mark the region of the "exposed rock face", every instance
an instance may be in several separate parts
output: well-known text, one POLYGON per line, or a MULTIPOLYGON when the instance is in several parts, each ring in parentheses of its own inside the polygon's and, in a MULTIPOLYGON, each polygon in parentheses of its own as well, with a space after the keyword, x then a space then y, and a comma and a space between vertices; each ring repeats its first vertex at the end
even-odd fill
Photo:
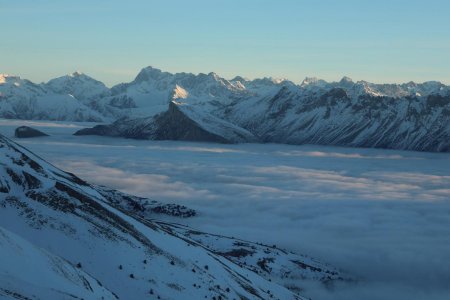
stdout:
POLYGON ((115 130, 114 129, 113 124, 109 125, 97 125, 92 128, 87 128, 81 129, 75 132, 74 135, 80 135, 78 136, 85 135, 91 135, 108 136, 112 136, 112 137, 116 136, 120 136, 120 133, 115 130))
POLYGON ((426 97, 417 97, 395 98, 384 96, 361 95, 356 99, 349 97, 342 89, 332 89, 318 98, 306 96, 290 89, 278 94, 266 103, 259 103, 262 110, 251 118, 245 117, 243 107, 234 106, 229 114, 234 122, 245 128, 252 127, 252 132, 266 141, 279 143, 300 144, 312 144, 378 148, 440 152, 449 151, 450 139, 450 96, 431 95, 426 97))
POLYGON ((154 136, 156 140, 176 140, 197 141, 201 141, 225 143, 230 143, 233 142, 213 132, 210 132, 204 129, 196 122, 190 118, 179 109, 177 105, 171 102, 168 111, 155 118, 155 134, 154 136))
POLYGON ((15 137, 20 138, 30 138, 35 137, 48 136, 47 134, 40 131, 36 129, 26 126, 21 126, 15 129, 15 137))
POLYGON ((196 216, 197 212, 194 210, 182 205, 170 203, 162 203, 157 201, 135 196, 126 194, 115 190, 108 189, 104 187, 95 187, 102 195, 108 199, 108 202, 126 211, 128 211, 143 218, 151 219, 156 214, 160 214, 183 218, 188 218, 196 216))
POLYGON ((139 139, 168 140, 174 140, 195 141, 224 143, 253 142, 257 140, 252 134, 244 129, 204 112, 197 112, 186 105, 177 104, 176 102, 171 102, 167 111, 151 118, 129 119, 122 119, 115 122, 110 125, 98 125, 92 128, 87 128, 77 131, 74 135, 93 135, 116 136, 139 139))

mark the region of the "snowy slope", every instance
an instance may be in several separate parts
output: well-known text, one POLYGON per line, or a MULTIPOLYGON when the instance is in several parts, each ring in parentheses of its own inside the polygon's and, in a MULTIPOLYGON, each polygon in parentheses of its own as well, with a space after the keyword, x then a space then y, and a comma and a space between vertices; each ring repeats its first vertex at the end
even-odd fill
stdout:
POLYGON ((284 286, 293 291, 300 292, 305 288, 305 281, 311 281, 320 282, 326 284, 333 281, 348 280, 351 278, 343 278, 341 273, 338 270, 331 266, 317 261, 312 258, 303 255, 299 255, 279 248, 275 245, 267 245, 247 241, 235 238, 201 232, 185 226, 169 223, 159 222, 157 223, 173 234, 175 232, 181 236, 191 239, 217 254, 221 255, 232 261, 241 267, 256 273, 270 281, 272 281, 284 286))
POLYGON ((0 256, 2 259, 0 266, 0 299, 70 299, 79 298, 88 299, 116 299, 115 295, 102 286, 100 282, 67 261, 33 245, 16 235, 0 227, 0 256))
MULTIPOLYGON (((300 299, 301 297, 290 291, 274 280, 270 281, 257 274, 255 270, 238 266, 238 262, 216 251, 223 246, 217 245, 217 249, 211 249, 181 231, 170 230, 174 225, 157 223, 152 220, 150 206, 143 199, 124 199, 125 195, 92 186, 71 174, 62 171, 47 163, 32 153, 0 135, 0 154, 3 159, 0 163, 0 227, 17 235, 32 244, 66 260, 73 265, 80 263, 81 269, 100 281, 104 287, 123 299, 142 299, 159 296, 163 299, 195 299, 215 297, 225 299, 300 299), (141 205, 134 205, 135 200, 141 205)), ((18 282, 12 280, 1 280, 0 287, 5 289, 18 282)), ((302 264, 296 264, 299 270, 310 265, 310 259, 302 259, 302 264)), ((320 280, 329 269, 315 272, 320 280)), ((39 285, 39 279, 30 275, 27 279, 39 285)), ((338 274, 333 274, 333 279, 338 279, 338 274)))

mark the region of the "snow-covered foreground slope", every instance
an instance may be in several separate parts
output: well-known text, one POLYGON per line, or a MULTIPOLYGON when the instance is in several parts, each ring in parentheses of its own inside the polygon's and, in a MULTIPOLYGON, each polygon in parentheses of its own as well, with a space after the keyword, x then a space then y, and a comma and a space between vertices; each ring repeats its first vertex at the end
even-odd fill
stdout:
POLYGON ((164 228, 190 238, 216 253, 225 257, 242 267, 258 274, 268 280, 276 282, 292 290, 300 293, 309 285, 304 283, 305 281, 314 282, 319 282, 332 285, 335 282, 349 280, 349 278, 344 279, 338 270, 328 265, 324 264, 304 255, 300 256, 292 252, 279 248, 275 245, 267 245, 260 243, 251 242, 231 237, 220 235, 201 232, 185 226, 170 223, 158 222, 164 228))
POLYGON ((0 299, 38 299, 76 299, 118 299, 115 295, 102 286, 100 282, 84 272, 81 268, 79 268, 67 261, 33 245, 20 237, 0 227, 0 255, 1 259, 0 270, 0 299))
MULTIPOLYGON (((216 299, 302 299, 299 295, 282 286, 287 286, 296 291, 301 290, 301 279, 306 279, 326 282, 342 278, 334 268, 315 262, 308 258, 288 253, 275 247, 254 247, 253 256, 258 259, 245 262, 245 268, 225 250, 232 250, 230 245, 224 245, 219 242, 212 247, 211 241, 190 238, 194 230, 166 223, 155 222, 151 217, 163 213, 175 216, 193 216, 187 209, 179 206, 157 206, 148 200, 90 185, 72 174, 61 171, 24 148, 0 135, 0 227, 15 234, 27 242, 21 242, 27 249, 22 252, 18 251, 16 255, 26 261, 31 259, 28 255, 42 256, 45 251, 62 258, 50 258, 54 262, 59 261, 56 273, 62 273, 63 277, 75 284, 92 280, 90 276, 83 279, 81 270, 92 276, 102 283, 90 288, 94 294, 112 292, 122 299, 144 299, 158 296, 164 299, 199 299, 216 297, 216 299), (260 267, 259 259, 268 259, 267 266, 260 267), (287 274, 284 281, 280 269, 287 274), (73 265, 79 266, 80 270, 74 270, 73 265), (265 269, 266 274, 261 274, 261 268, 265 269), (272 275, 267 268, 274 269, 272 275)), ((13 274, 9 277, 0 277, 0 291, 12 290, 16 293, 25 294, 30 291, 20 289, 20 283, 13 279, 24 280, 39 288, 30 290, 40 299, 47 299, 49 283, 36 272, 20 276, 25 270, 12 262, 1 266, 4 274, 13 274)), ((8 253, 14 244, 1 242, 2 252, 8 253)), ((81 292, 69 286, 60 289, 77 295, 81 292)), ((45 262, 36 261, 36 268, 45 268, 45 262)), ((235 244, 238 240, 222 237, 229 244, 235 244)), ((86 295, 87 299, 98 297, 86 295)), ((207 233, 199 233, 206 237, 207 233)))

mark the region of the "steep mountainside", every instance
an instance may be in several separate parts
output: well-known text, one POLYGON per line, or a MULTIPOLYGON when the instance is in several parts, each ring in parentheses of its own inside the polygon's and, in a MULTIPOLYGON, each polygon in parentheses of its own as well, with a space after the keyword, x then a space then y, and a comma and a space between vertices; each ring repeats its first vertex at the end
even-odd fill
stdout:
POLYGON ((314 96, 292 88, 282 88, 274 97, 255 101, 253 103, 235 102, 222 114, 223 118, 248 130, 265 142, 297 144, 311 144, 368 147, 426 151, 450 151, 450 95, 409 96, 401 98, 394 98, 386 96, 361 95, 356 98, 349 96, 350 91, 342 88, 333 88, 322 94, 314 96), (258 107, 257 111, 252 112, 251 107, 258 107))
POLYGON ((183 104, 172 101, 169 105, 169 109, 165 112, 159 114, 154 117, 133 119, 125 118, 117 121, 110 125, 98 125, 93 128, 82 129, 76 132, 75 135, 93 135, 116 136, 139 139, 168 140, 207 141, 212 142, 225 143, 256 142, 257 138, 250 132, 242 128, 217 117, 205 111, 198 111, 188 104, 183 104))
MULTIPOLYGON (((249 260, 245 268, 226 251, 230 246, 217 245, 211 246, 212 240, 203 241, 192 237, 193 230, 166 223, 159 223, 153 219, 161 212, 175 216, 190 217, 196 214, 183 206, 161 205, 153 201, 90 185, 72 174, 61 171, 22 147, 4 137, 0 136, 0 201, 0 231, 6 238, 0 238, 0 253, 9 253, 18 243, 24 251, 17 251, 14 257, 26 261, 33 255, 37 257, 36 270, 44 269, 48 266, 53 269, 29 274, 21 265, 2 264, 0 268, 0 294, 25 296, 32 292, 36 299, 48 299, 49 293, 69 293, 80 298, 88 297, 90 292, 112 300, 116 296, 122 299, 146 299, 153 296, 163 299, 201 299, 205 298, 228 299, 302 299, 296 293, 301 287, 301 279, 292 286, 292 282, 279 280, 279 271, 262 275, 258 270, 260 264, 274 270, 282 269, 295 275, 296 279, 304 278, 318 281, 339 280, 341 276, 333 268, 313 262, 307 258, 272 248, 267 252, 264 246, 254 248, 254 258, 268 257, 268 262, 249 260), (50 282, 63 285, 60 289, 48 290, 50 282), (30 289, 22 288, 22 281, 27 282, 30 289), (90 284, 93 277, 98 284, 90 284), (48 273, 49 279, 40 276, 48 273), (46 259, 43 253, 49 253, 46 259), (67 280, 73 284, 64 284, 67 280)), ((224 238, 228 243, 238 245, 231 240, 224 238)), ((206 237, 207 233, 199 233, 206 237)))

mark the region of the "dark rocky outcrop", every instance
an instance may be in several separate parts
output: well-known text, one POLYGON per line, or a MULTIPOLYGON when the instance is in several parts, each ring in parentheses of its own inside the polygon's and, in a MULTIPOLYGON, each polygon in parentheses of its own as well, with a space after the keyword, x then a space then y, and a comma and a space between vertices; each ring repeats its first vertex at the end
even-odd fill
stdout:
POLYGON ((48 134, 42 132, 36 129, 26 126, 21 126, 15 129, 15 137, 20 138, 28 138, 37 137, 48 136, 48 134))
POLYGON ((174 140, 197 141, 201 141, 225 143, 232 143, 232 141, 214 133, 208 131, 204 129, 197 123, 181 111, 177 105, 172 102, 169 105, 169 109, 165 113, 161 114, 154 119, 157 126, 155 132, 155 140, 174 140))
POLYGON ((116 121, 109 125, 98 125, 92 128, 84 128, 74 133, 74 135, 97 135, 104 136, 121 137, 137 139, 164 140, 175 140, 205 142, 228 143, 246 142, 255 141, 256 139, 251 133, 247 131, 208 114, 195 114, 189 115, 189 110, 184 111, 178 104, 171 102, 167 111, 153 117, 146 118, 130 119, 124 118, 116 121), (207 123, 212 127, 217 129, 216 131, 206 129, 201 122, 207 123))
POLYGON ((74 135, 78 136, 87 135, 111 136, 120 136, 119 131, 115 130, 114 129, 113 123, 112 125, 97 125, 91 128, 84 128, 75 132, 74 135))

